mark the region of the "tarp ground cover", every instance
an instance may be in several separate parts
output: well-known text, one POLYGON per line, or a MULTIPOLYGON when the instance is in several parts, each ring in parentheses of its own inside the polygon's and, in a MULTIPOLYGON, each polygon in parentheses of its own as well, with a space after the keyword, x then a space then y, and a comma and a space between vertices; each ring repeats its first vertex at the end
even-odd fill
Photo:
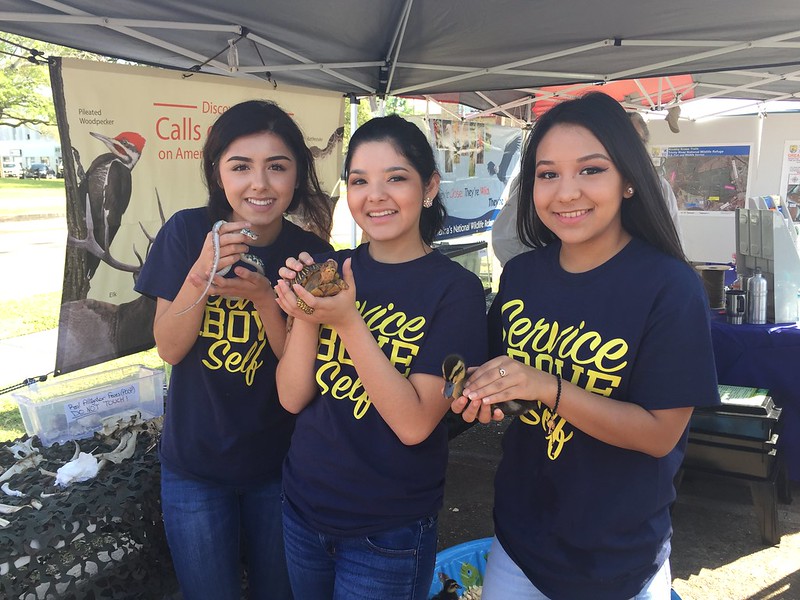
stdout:
MULTIPOLYGON (((53 486, 54 478, 41 473, 39 469, 54 471, 71 459, 75 448, 72 443, 44 448, 34 443, 44 457, 38 467, 13 476, 8 480, 9 488, 24 493, 25 497, 14 497, 3 494, 0 502, 13 505, 30 504, 32 499, 38 499, 42 507, 38 510, 29 506, 10 515, 3 515, 11 523, 0 531, 0 598, 30 600, 111 598, 115 599, 160 598, 176 588, 161 518, 160 499, 160 468, 152 434, 146 431, 139 434, 137 447, 133 457, 120 463, 106 465, 95 479, 70 485, 66 490, 53 486)), ((114 450, 116 439, 105 442, 98 435, 94 439, 80 441, 81 451, 98 453, 114 450)), ((0 468, 5 471, 17 461, 3 444, 0 448, 0 468)))

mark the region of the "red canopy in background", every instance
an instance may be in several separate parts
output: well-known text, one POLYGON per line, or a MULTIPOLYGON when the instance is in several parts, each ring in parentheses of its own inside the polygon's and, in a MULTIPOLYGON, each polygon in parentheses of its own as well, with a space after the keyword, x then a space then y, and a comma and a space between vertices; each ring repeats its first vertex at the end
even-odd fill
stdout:
POLYGON ((683 100, 694 98, 694 90, 695 84, 691 75, 677 75, 677 76, 646 78, 612 81, 604 84, 576 84, 557 86, 548 86, 537 88, 536 95, 542 97, 533 103, 532 108, 534 115, 538 118, 558 102, 578 97, 591 91, 603 92, 630 108, 639 107, 660 110, 678 97, 683 100))

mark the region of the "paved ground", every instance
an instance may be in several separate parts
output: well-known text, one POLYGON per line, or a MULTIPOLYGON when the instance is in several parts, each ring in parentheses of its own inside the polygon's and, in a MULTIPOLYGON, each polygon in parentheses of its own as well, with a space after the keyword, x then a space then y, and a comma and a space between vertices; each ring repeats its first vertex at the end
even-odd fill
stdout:
POLYGON ((54 370, 57 341, 57 330, 53 329, 23 336, 0 340, 0 389, 21 383, 24 379, 50 373, 54 370))
MULTIPOLYGON (((0 220, 0 272, 4 280, 3 293, 4 299, 22 299, 38 294, 60 291, 63 285, 64 259, 66 240, 66 222, 63 216, 22 220, 0 220)), ((52 372, 55 364, 57 330, 51 330, 14 338, 0 340, 0 389, 22 382, 25 378, 34 377, 52 372)))
MULTIPOLYGON (((793 504, 779 504, 780 545, 768 546, 762 542, 756 513, 747 484, 727 479, 687 475, 682 482, 673 514, 674 535, 672 560, 673 586, 683 600, 800 600, 800 483, 792 484, 793 504)), ((440 550, 464 542, 493 535, 491 514, 494 470, 501 454, 500 443, 505 423, 474 427, 452 441, 444 508, 440 517, 440 550)))
POLYGON ((0 220, 0 272, 3 276, 3 298, 25 298, 31 295, 62 290, 67 233, 66 222, 63 217, 54 217, 20 221, 0 220))

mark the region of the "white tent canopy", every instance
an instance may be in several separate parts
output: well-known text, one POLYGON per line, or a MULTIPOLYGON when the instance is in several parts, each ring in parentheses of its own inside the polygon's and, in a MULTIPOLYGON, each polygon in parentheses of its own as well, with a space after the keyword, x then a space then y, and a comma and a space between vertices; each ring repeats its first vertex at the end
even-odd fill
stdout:
MULTIPOLYGON (((692 73, 695 98, 745 98, 765 100, 800 98, 800 6, 796 0, 704 0, 657 0, 573 0, 567 3, 526 0, 346 0, 340 3, 303 0, 240 0, 232 4, 213 0, 116 0, 102 4, 92 0, 0 0, 0 30, 127 60, 193 72, 207 72, 338 91, 358 95, 417 95, 457 101, 484 110, 529 119, 528 104, 551 95, 541 87, 570 84, 598 85, 609 81, 692 73)), ((661 97, 644 94, 628 101, 655 109, 662 108, 661 97)))

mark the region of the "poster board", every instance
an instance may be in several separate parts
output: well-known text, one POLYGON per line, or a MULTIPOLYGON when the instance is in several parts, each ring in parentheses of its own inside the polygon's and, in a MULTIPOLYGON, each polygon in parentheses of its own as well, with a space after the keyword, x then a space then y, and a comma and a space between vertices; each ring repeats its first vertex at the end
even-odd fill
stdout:
POLYGON ((474 121, 456 121, 437 118, 424 119, 413 119, 427 135, 432 147, 441 176, 440 193, 448 214, 441 233, 435 238, 439 241, 489 231, 502 204, 501 196, 514 171, 518 168, 521 156, 522 129, 474 121))
POLYGON ((785 143, 782 159, 780 194, 788 207, 792 218, 796 221, 800 220, 800 186, 800 140, 785 141, 785 143))
POLYGON ((690 146, 651 146, 651 155, 658 171, 671 184, 677 200, 679 211, 734 211, 738 208, 744 208, 749 188, 751 144, 726 144, 724 145, 690 146))
POLYGON ((341 136, 344 104, 340 94, 285 86, 275 88, 266 82, 235 79, 152 68, 66 59, 60 59, 51 65, 51 80, 64 159, 68 238, 55 370, 57 375, 153 347, 152 322, 156 302, 134 292, 134 282, 151 242, 165 220, 179 209, 206 205, 207 195, 202 176, 201 157, 206 133, 217 117, 229 107, 244 100, 263 99, 275 101, 296 119, 310 147, 320 155, 316 163, 323 190, 330 193, 337 182, 341 165, 341 136), (116 264, 102 260, 93 272, 86 269, 88 251, 79 243, 87 238, 86 202, 80 199, 79 186, 116 156, 127 165, 129 183, 122 187, 125 195, 121 226, 106 248, 116 264))

